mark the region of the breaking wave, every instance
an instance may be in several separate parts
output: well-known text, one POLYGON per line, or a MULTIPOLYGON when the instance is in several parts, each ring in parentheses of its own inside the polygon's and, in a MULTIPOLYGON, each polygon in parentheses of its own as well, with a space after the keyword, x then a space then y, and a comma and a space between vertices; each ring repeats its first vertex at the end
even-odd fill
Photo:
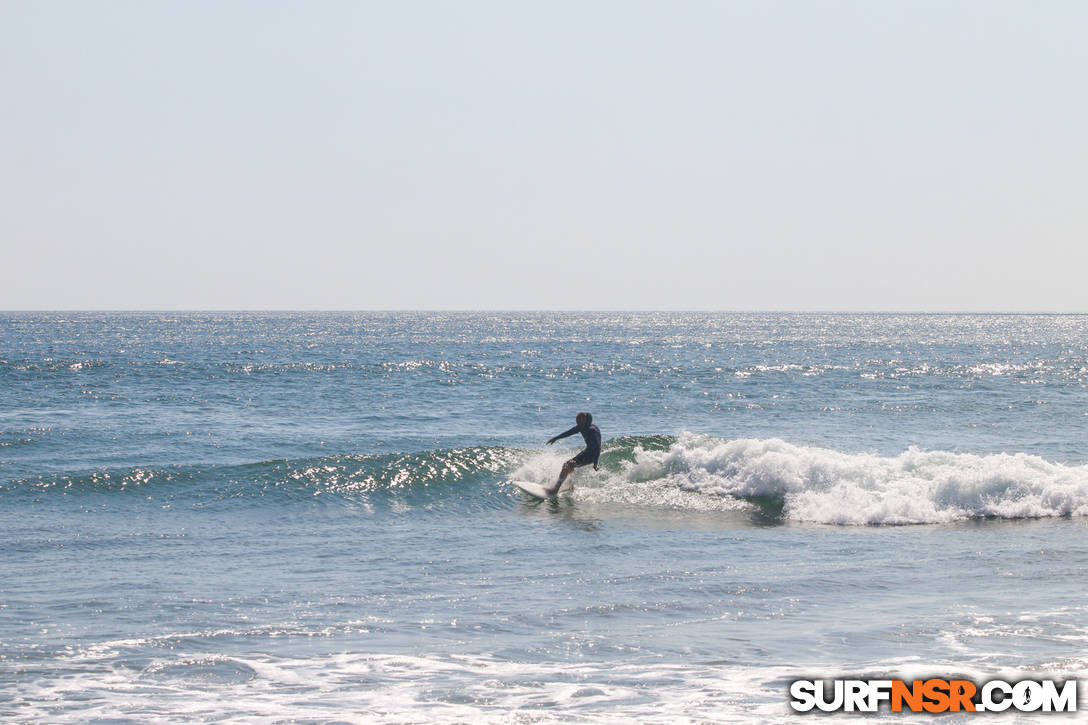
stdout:
POLYGON ((845 525, 944 523, 975 518, 1015 519, 1088 515, 1088 467, 1049 462, 1038 456, 1021 453, 981 455, 923 450, 913 447, 896 456, 841 452, 824 448, 796 445, 777 439, 744 439, 728 440, 687 433, 663 449, 634 448, 631 461, 623 463, 605 485, 619 489, 651 483, 705 496, 752 502, 769 499, 780 503, 783 518, 793 521, 845 525))
MULTIPOLYGON (((893 457, 793 444, 779 439, 727 439, 688 433, 677 436, 645 436, 614 439, 606 443, 599 473, 586 468, 577 471, 568 501, 604 506, 627 505, 678 510, 762 512, 775 520, 840 525, 888 525, 944 523, 983 518, 1017 519, 1088 516, 1088 466, 1061 464, 1027 453, 981 455, 911 448, 893 457)), ((413 497, 455 505, 458 500, 487 498, 496 506, 500 498, 520 496, 509 479, 550 482, 573 449, 532 450, 495 446, 399 453, 339 455, 232 465, 133 468, 24 479, 0 485, 0 494, 77 495, 82 493, 115 494, 137 490, 144 494, 158 493, 173 500, 299 500, 324 495, 325 500, 368 500, 391 496, 413 497)))

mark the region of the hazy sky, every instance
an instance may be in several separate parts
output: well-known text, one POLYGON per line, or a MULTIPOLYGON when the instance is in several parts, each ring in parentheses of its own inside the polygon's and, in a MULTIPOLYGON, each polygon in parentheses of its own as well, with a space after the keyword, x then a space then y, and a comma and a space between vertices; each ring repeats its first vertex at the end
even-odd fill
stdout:
POLYGON ((1088 311, 1088 2, 916 1, 516 2, 30 1, 0 0, 0 309, 620 309, 1088 311))

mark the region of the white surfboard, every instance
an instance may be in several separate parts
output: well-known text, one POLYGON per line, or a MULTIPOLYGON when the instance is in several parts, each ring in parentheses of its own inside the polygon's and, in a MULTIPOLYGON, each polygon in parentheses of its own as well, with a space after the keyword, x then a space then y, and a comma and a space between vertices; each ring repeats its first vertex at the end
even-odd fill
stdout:
POLYGON ((535 497, 542 499, 546 499, 551 497, 547 492, 544 486, 535 482, 515 480, 510 481, 521 490, 535 497))

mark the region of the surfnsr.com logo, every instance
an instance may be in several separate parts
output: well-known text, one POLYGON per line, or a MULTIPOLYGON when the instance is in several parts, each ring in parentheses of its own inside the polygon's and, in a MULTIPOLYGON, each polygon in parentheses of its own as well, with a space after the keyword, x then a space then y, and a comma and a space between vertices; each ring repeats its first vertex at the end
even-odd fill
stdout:
POLYGON ((931 678, 911 681, 881 679, 795 680, 790 685, 790 706, 797 712, 821 711, 826 712, 838 711, 872 713, 885 706, 893 712, 937 713, 954 712, 1002 712, 1010 709, 1022 712, 1074 712, 1077 708, 1077 680, 1025 680, 1014 682, 991 680, 979 685, 969 680, 931 678))

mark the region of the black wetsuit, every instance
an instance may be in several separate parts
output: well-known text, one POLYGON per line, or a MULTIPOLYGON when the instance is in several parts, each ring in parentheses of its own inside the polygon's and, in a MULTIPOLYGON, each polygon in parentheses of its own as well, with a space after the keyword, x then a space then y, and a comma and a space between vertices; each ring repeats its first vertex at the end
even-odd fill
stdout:
POLYGON ((584 427, 575 426, 555 437, 556 440, 571 436, 577 433, 581 433, 587 447, 572 459, 577 467, 591 464, 598 465, 601 448, 601 433, 597 425, 590 422, 584 427))

